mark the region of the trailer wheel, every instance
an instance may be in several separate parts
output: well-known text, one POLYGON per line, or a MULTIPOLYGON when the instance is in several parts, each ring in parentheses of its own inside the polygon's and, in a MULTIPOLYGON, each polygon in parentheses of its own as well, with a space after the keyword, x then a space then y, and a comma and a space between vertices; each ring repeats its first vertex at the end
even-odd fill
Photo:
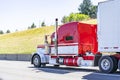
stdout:
POLYGON ((112 73, 116 71, 118 67, 117 64, 118 63, 116 58, 113 56, 102 56, 100 59, 98 64, 99 66, 100 71, 104 72, 105 73, 112 73))
POLYGON ((33 58, 33 63, 35 67, 41 67, 41 60, 39 55, 35 55, 33 58))

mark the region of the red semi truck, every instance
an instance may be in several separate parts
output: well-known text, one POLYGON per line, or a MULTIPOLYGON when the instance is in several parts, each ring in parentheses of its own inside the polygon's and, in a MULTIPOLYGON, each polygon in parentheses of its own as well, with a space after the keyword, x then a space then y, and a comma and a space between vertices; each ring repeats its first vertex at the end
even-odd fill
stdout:
POLYGON ((79 66, 77 67, 86 66, 99 66, 99 69, 103 72, 108 73, 112 73, 116 71, 119 68, 120 64, 120 38, 119 34, 120 30, 120 23, 117 21, 120 21, 119 15, 120 9, 119 5, 120 1, 118 0, 112 0, 100 3, 99 2, 98 9, 98 25, 88 24, 83 23, 79 22, 71 22, 63 25, 58 28, 57 27, 58 22, 56 19, 56 32, 53 33, 50 37, 50 42, 48 42, 48 37, 46 34, 45 39, 45 44, 43 45, 38 45, 37 47, 37 51, 32 55, 31 62, 35 67, 39 67, 44 66, 47 64, 51 64, 55 66, 65 65, 68 66, 79 66))

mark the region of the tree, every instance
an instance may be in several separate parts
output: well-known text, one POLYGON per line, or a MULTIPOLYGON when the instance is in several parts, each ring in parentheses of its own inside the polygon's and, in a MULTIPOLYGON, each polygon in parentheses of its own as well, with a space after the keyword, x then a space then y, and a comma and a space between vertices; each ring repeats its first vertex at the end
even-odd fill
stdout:
POLYGON ((91 10, 92 5, 91 0, 83 0, 83 3, 81 3, 78 9, 80 12, 80 13, 84 14, 89 15, 89 14, 91 10))
POLYGON ((4 34, 5 33, 1 30, 0 29, 0 34, 4 34))
POLYGON ((32 28, 28 26, 28 29, 30 29, 32 28))
POLYGON ((33 23, 30 28, 36 28, 36 25, 33 23))
POLYGON ((66 23, 69 22, 69 17, 67 16, 63 16, 62 20, 61 21, 62 23, 66 23))
POLYGON ((91 19, 92 18, 96 18, 97 16, 97 6, 92 6, 90 14, 91 19))
POLYGON ((14 31, 17 32, 19 30, 17 29, 14 31))
POLYGON ((46 26, 44 20, 41 24, 42 27, 46 26))
POLYGON ((86 20, 90 18, 88 15, 76 13, 72 13, 68 16, 64 16, 61 21, 63 23, 65 23, 75 21, 79 21, 86 20))
POLYGON ((97 13, 96 15, 97 10, 97 6, 92 5, 92 4, 91 0, 83 0, 83 3, 81 3, 78 9, 80 13, 88 15, 92 18, 96 18, 96 17, 97 13))
POLYGON ((10 30, 7 30, 6 33, 10 33, 10 30))

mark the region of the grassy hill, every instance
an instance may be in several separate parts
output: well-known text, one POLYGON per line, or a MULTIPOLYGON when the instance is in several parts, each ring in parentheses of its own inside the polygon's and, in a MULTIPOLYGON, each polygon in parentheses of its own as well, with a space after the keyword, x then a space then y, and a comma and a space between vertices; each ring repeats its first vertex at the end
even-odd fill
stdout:
MULTIPOLYGON (((10 53, 15 54, 20 54, 18 53, 27 54, 25 53, 29 54, 36 51, 36 48, 38 44, 40 44, 44 43, 44 35, 47 35, 52 34, 53 30, 54 32, 54 27, 52 26, 47 26, 49 27, 45 27, 39 28, 31 29, 24 31, 23 31, 12 33, 0 35, 0 54, 6 54, 4 53, 8 54, 12 54, 10 53)), ((92 19, 94 20, 82 21, 85 23, 92 23, 92 24, 96 23, 96 20, 92 19)))
POLYGON ((31 53, 35 51, 36 50, 36 46, 39 44, 43 43, 44 41, 44 35, 46 35, 50 34, 54 31, 54 27, 52 26, 48 27, 46 27, 31 29, 24 31, 17 32, 8 34, 0 35, 0 53, 31 53))

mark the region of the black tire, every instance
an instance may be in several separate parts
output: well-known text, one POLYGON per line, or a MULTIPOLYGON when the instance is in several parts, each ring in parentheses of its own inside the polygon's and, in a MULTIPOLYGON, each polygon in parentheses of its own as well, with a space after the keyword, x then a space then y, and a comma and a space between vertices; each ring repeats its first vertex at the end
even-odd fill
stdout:
POLYGON ((41 64, 41 67, 46 67, 46 64, 41 64))
POLYGON ((41 60, 39 55, 35 55, 33 58, 33 63, 35 67, 41 67, 41 60))
POLYGON ((61 65, 54 65, 54 67, 59 67, 61 65))
POLYGON ((118 65, 118 63, 117 59, 113 56, 102 56, 100 59, 98 64, 99 66, 100 71, 106 73, 112 73, 116 71, 118 67, 117 63, 118 65))
POLYGON ((114 68, 112 72, 116 72, 118 68, 118 61, 114 56, 110 56, 113 60, 114 64, 114 68))

